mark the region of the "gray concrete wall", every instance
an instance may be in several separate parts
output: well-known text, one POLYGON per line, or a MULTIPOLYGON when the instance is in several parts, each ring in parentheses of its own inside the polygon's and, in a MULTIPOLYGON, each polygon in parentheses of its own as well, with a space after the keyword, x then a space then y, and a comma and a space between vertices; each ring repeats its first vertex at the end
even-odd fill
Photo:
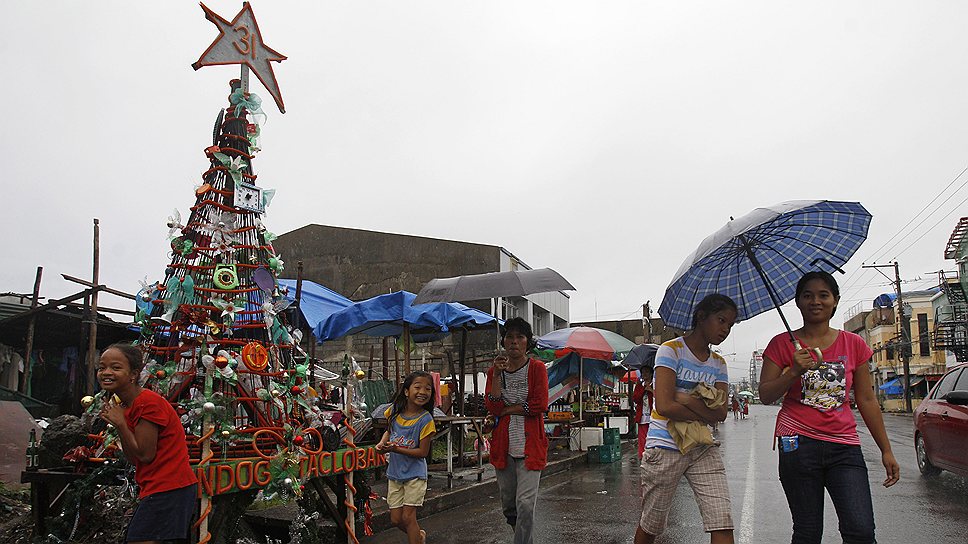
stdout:
POLYGON ((281 235, 272 245, 286 262, 285 277, 295 277, 297 261, 303 261, 303 277, 326 286, 355 301, 399 290, 418 291, 429 279, 498 271, 500 264, 500 248, 496 246, 311 224, 281 235))

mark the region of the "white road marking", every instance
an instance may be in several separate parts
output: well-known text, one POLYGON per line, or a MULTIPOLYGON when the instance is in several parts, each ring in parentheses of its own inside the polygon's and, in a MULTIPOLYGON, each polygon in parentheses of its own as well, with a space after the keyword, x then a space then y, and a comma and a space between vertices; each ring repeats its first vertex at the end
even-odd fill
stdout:
POLYGON ((756 438, 755 433, 756 425, 751 425, 753 431, 749 441, 750 447, 749 451, 743 503, 741 514, 741 519, 738 542, 740 544, 752 544, 754 541, 754 534, 755 500, 756 496, 755 485, 755 468, 756 463, 755 452, 756 438))

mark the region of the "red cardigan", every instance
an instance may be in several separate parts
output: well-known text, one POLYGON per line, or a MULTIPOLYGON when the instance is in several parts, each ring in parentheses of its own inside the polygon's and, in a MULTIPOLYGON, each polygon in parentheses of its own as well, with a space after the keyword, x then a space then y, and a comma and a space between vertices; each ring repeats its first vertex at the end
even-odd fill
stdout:
MULTIPOLYGON (((543 470, 547 461, 548 440, 544 429, 544 414, 548 408, 548 375, 544 363, 535 359, 529 359, 527 404, 531 415, 525 415, 525 465, 528 470, 543 470)), ((490 455, 490 463, 497 469, 504 469, 507 464, 507 455, 509 443, 508 433, 510 417, 499 417, 497 425, 492 432, 490 455)), ((495 400, 485 393, 485 405, 489 413, 497 417, 499 416, 506 405, 500 400, 495 400)), ((487 372, 487 383, 485 391, 490 391, 495 369, 493 365, 487 372)))

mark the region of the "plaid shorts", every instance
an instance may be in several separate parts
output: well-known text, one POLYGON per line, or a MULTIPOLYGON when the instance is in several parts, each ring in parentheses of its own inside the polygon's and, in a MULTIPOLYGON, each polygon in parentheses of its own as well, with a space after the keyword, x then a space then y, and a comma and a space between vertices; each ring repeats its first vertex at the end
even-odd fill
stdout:
POLYGON ((733 529, 730 500, 724 464, 717 446, 699 446, 684 455, 678 451, 660 448, 647 448, 641 464, 642 513, 639 523, 643 531, 652 535, 661 534, 667 525, 669 512, 681 477, 685 475, 695 495, 706 532, 733 529))

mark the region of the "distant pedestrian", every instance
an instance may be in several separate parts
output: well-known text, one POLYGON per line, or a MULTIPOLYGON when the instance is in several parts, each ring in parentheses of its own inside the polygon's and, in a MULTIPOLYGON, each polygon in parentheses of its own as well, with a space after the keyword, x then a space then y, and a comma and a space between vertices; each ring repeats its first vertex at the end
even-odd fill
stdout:
POLYGON ((878 403, 873 391, 867 364, 873 352, 863 339, 855 334, 830 327, 829 323, 840 299, 839 288, 834 278, 827 272, 808 272, 796 285, 795 300, 803 319, 803 326, 792 333, 803 347, 796 350, 787 332, 775 336, 765 350, 759 389, 761 401, 767 405, 783 397, 775 428, 779 452, 779 475, 793 519, 793 543, 819 543, 823 540, 824 490, 829 494, 838 516, 840 532, 845 543, 875 543, 875 530, 870 483, 856 428, 856 420, 849 406, 852 391, 861 415, 881 453, 881 461, 886 471, 885 488, 898 482, 900 469, 892 451, 878 403))
POLYGON ((708 425, 725 420, 728 411, 725 401, 729 385, 726 361, 712 350, 710 345, 718 345, 726 339, 737 317, 737 306, 729 297, 713 294, 703 299, 694 310, 692 332, 661 345, 655 358, 654 394, 655 405, 646 443, 646 450, 641 464, 642 512, 635 534, 634 544, 651 544, 664 531, 680 479, 685 475, 695 495, 703 521, 704 530, 709 533, 711 544, 733 544, 733 526, 725 466, 717 445, 697 445, 683 454, 669 431, 669 425, 674 422, 700 421, 708 425), (702 399, 690 393, 696 389, 708 388, 722 396, 719 407, 711 410, 702 399))
POLYGON ((190 465, 185 433, 179 417, 167 399, 152 391, 141 387, 138 382, 144 359, 140 347, 128 344, 114 344, 103 350, 97 368, 97 378, 101 388, 112 398, 104 404, 100 417, 114 426, 118 433, 123 454, 135 467, 135 479, 139 488, 139 502, 126 531, 126 542, 154 542, 188 539, 192 520, 196 511, 197 479, 190 465))
POLYGON ((427 533, 419 527, 416 516, 417 508, 423 505, 427 487, 427 457, 430 452, 432 439, 436 431, 433 415, 435 394, 433 376, 427 372, 417 371, 407 376, 395 397, 393 403, 385 412, 388 423, 387 429, 376 446, 377 451, 388 454, 388 464, 386 472, 388 483, 387 501, 392 525, 407 534, 408 544, 424 544, 427 533))
POLYGON ((741 419, 746 419, 748 415, 749 409, 749 399, 744 396, 740 398, 740 409, 741 419))
POLYGON ((512 318, 506 322, 502 332, 502 342, 506 355, 499 354, 488 371, 485 402, 488 412, 498 420, 492 434, 490 462, 495 467, 504 516, 514 531, 513 544, 529 544, 533 542, 534 516, 541 473, 546 464, 548 441, 544 427, 544 413, 548 407, 548 376, 544 363, 527 355, 533 344, 533 334, 530 324, 522 318, 512 318))
POLYGON ((654 397, 653 392, 653 368, 648 366, 644 366, 640 368, 641 378, 637 383, 633 391, 632 400, 635 405, 637 426, 638 430, 638 457, 641 462, 643 454, 650 423, 653 406, 654 397))
POLYGON ((731 406, 732 412, 734 416, 734 420, 739 420, 740 404, 737 395, 733 395, 731 401, 731 406))

